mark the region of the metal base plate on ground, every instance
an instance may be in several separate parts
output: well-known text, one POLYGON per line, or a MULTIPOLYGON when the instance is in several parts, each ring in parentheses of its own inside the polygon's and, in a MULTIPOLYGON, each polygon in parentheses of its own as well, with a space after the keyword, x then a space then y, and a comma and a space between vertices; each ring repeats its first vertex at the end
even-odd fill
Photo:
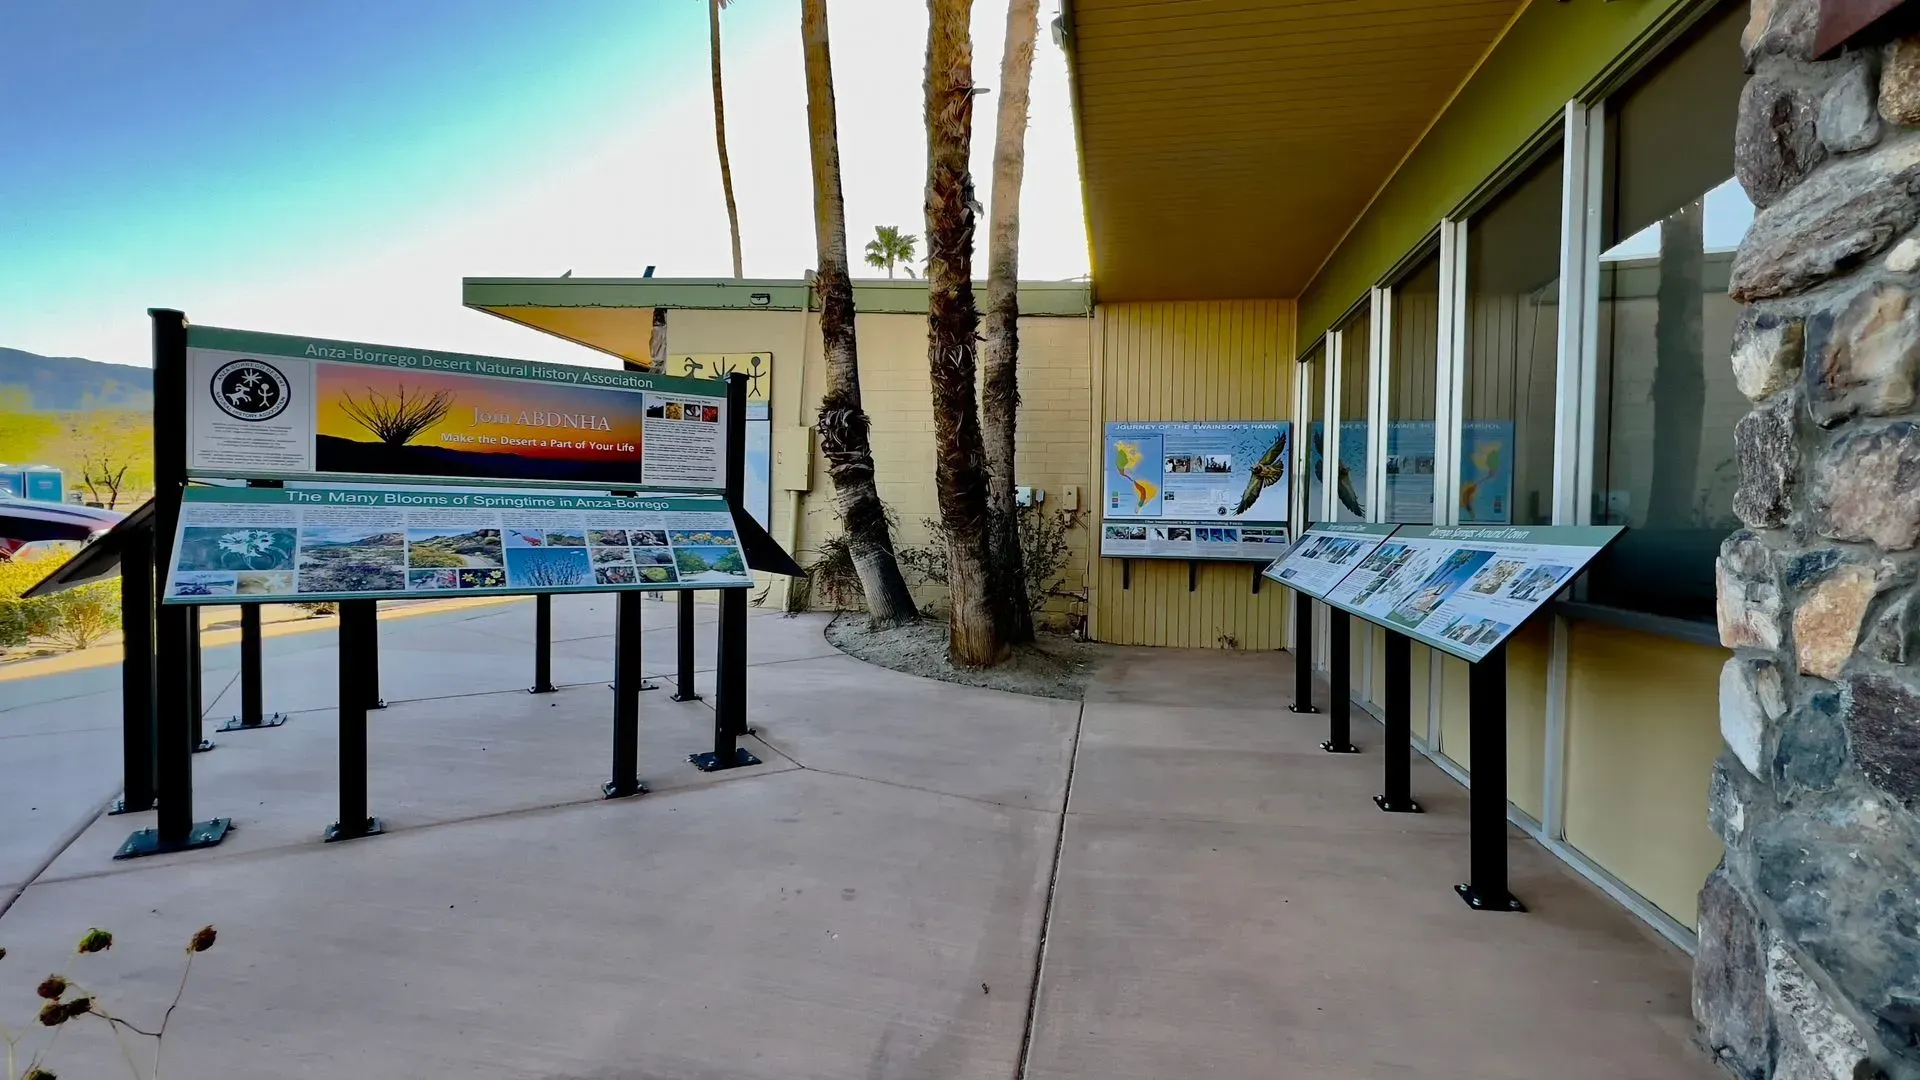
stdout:
POLYGON ((231 829, 231 818, 216 818, 194 823, 184 841, 171 844, 163 843, 158 828, 135 831, 113 856, 116 861, 208 847, 219 844, 231 829))
POLYGON ((602 785, 603 796, 608 799, 627 798, 646 794, 650 792, 649 786, 644 783, 636 783, 629 789, 625 789, 611 780, 602 785))
POLYGON ((530 694, 545 694, 558 692, 556 687, 550 683, 530 687, 526 690, 530 694))
POLYGON ((1503 892, 1498 896, 1483 896, 1469 884, 1455 885, 1455 892, 1472 908, 1476 910, 1500 912, 1523 912, 1527 910, 1523 903, 1509 894, 1503 892))
POLYGON ((763 763, 758 758, 743 747, 735 749, 732 761, 724 761, 711 752, 690 755, 688 760, 697 768, 704 772, 722 771, 726 769, 756 765, 763 763))
POLYGON ((1372 798, 1379 809, 1385 812, 1394 813, 1424 813, 1424 809, 1415 801, 1410 799, 1403 802, 1389 800, 1385 795, 1377 795, 1372 798))
POLYGON ((1338 747, 1330 740, 1321 742, 1320 747, 1324 752, 1340 754, 1356 754, 1360 752, 1358 747, 1350 743, 1338 747))
POLYGON ((272 728, 284 725, 288 719, 287 715, 283 713, 274 713, 264 717, 258 722, 254 724, 246 724, 241 717, 235 716, 215 730, 219 732, 239 731, 272 728))
POLYGON ((158 803, 157 799, 149 800, 146 804, 141 806, 129 807, 123 797, 113 801, 107 812, 108 816, 117 816, 127 814, 148 812, 157 808, 158 803))
POLYGON ((1297 714, 1316 714, 1320 712, 1318 708, 1310 704, 1304 705, 1296 704, 1288 705, 1288 711, 1297 714))
POLYGON ((352 831, 345 830, 341 823, 337 822, 327 827, 323 835, 323 841, 329 843, 376 835, 384 833, 384 823, 376 817, 368 817, 361 829, 352 831))
POLYGON ((671 697, 671 700, 678 702, 687 702, 704 700, 703 696, 698 694, 683 695, 676 691, 671 697))
MULTIPOLYGON (((640 692, 650 691, 660 689, 659 682, 649 679, 643 679, 639 688, 640 692)), ((618 689, 611 683, 607 684, 609 689, 618 689)))
POLYGON ((379 698, 367 706, 369 710, 376 710, 389 708, 388 703, 384 698, 379 698))

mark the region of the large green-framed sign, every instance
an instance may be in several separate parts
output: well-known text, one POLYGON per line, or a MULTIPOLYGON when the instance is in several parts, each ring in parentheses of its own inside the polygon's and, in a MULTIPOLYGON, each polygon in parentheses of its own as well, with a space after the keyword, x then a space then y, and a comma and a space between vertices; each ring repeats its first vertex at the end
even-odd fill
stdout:
POLYGON ((1618 526, 1399 526, 1323 596, 1327 603, 1470 662, 1486 656, 1565 586, 1624 529, 1618 526))
POLYGON ((172 604, 211 604, 640 590, 744 588, 752 584, 731 513, 721 498, 594 495, 582 492, 358 486, 285 488, 190 487, 185 490, 163 600, 172 604))
POLYGON ((196 326, 187 327, 187 471, 192 476, 252 479, 357 479, 536 484, 716 493, 723 488, 727 408, 725 383, 634 372, 196 326))

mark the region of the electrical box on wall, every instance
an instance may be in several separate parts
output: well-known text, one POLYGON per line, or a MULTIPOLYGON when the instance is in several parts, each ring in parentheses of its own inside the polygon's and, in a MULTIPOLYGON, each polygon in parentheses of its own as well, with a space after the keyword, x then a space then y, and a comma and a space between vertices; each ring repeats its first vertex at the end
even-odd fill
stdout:
POLYGON ((1061 489, 1060 494, 1059 508, 1068 511, 1078 511, 1080 507, 1080 488, 1076 485, 1066 485, 1061 489))
POLYGON ((781 490, 804 492, 811 490, 811 469, 813 457, 814 428, 809 427, 776 429, 773 440, 773 461, 772 466, 774 486, 781 490))
POLYGON ((1025 486, 1017 486, 1015 491, 1016 505, 1023 507, 1035 506, 1045 502, 1046 494, 1044 489, 1025 486))

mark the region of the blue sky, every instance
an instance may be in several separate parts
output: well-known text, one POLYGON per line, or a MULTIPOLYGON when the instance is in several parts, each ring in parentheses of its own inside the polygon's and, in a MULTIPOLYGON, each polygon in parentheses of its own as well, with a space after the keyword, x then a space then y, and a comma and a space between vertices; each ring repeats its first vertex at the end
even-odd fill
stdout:
MULTIPOLYGON (((559 360, 586 361, 597 355, 458 307, 461 275, 636 276, 651 262, 661 275, 726 275, 727 239, 713 150, 702 0, 574 0, 550 5, 490 0, 318 0, 296 4, 209 0, 74 0, 55 4, 2 0, 7 5, 0 72, 0 345, 144 364, 146 306, 179 306, 198 322, 559 360)), ((796 276, 813 263, 796 0, 741 0, 724 14, 730 141, 750 276, 796 276)), ((850 240, 856 250, 881 222, 921 232, 923 5, 900 0, 834 0, 832 11, 850 240)), ((1062 59, 1041 28, 1024 226, 1028 277, 1068 277, 1087 269, 1062 59)), ((976 70, 983 85, 996 83, 1003 8, 989 1, 976 14, 976 70)), ((985 195, 993 98, 977 114, 976 169, 985 195)))

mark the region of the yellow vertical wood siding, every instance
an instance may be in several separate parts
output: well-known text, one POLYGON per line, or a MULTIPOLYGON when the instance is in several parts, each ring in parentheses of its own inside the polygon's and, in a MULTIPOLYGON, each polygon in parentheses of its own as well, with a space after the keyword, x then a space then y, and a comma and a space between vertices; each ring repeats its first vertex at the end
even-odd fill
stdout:
MULTIPOLYGON (((1105 422, 1292 419, 1294 306, 1290 300, 1099 304, 1095 317, 1096 411, 1084 461, 1098 483, 1105 422)), ((1186 561, 1133 559, 1131 588, 1123 587, 1122 559, 1099 559, 1092 590, 1092 629, 1098 640, 1131 645, 1278 649, 1286 642, 1289 591, 1266 583, 1257 595, 1251 589, 1256 567, 1247 563, 1199 563, 1195 590, 1189 591, 1186 561)))

